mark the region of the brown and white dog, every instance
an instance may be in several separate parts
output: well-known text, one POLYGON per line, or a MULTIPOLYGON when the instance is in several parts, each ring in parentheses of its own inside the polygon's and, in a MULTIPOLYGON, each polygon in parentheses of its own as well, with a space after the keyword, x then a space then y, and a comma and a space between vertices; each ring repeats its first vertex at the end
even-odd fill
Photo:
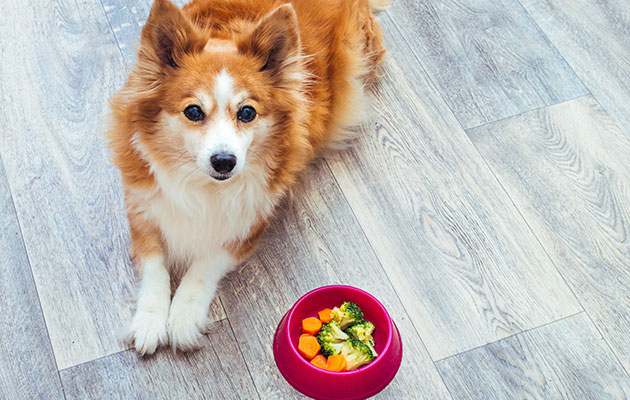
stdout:
POLYGON ((132 253, 141 278, 135 314, 126 336, 140 354, 153 353, 159 345, 169 343, 175 349, 188 350, 196 347, 206 327, 208 310, 220 278, 251 254, 277 205, 319 150, 344 142, 348 137, 348 128, 364 122, 368 109, 365 87, 376 78, 383 57, 382 34, 371 11, 384 5, 384 0, 295 0, 286 5, 282 0, 195 0, 180 9, 168 0, 155 0, 141 38, 138 60, 124 88, 112 99, 113 118, 108 134, 114 162, 121 171, 132 241, 132 253), (180 283, 171 299, 171 279, 180 283))

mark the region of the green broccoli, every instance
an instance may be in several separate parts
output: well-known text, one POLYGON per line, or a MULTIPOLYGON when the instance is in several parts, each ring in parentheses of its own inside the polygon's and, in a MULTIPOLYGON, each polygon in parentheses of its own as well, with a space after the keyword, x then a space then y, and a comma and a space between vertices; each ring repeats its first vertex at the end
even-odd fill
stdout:
POLYGON ((349 337, 345 332, 344 333, 336 321, 331 321, 331 322, 323 324, 317 335, 317 339, 321 347, 321 353, 327 357, 334 354, 339 354, 345 342, 349 337))
POLYGON ((353 324, 363 321, 363 314, 362 310, 358 306, 358 305, 352 302, 345 302, 339 307, 333 307, 332 312, 334 321, 338 322, 342 330, 353 324))
POLYGON ((371 322, 367 321, 363 321, 358 323, 354 324, 347 328, 345 332, 352 338, 358 340, 367 345, 370 349, 374 357, 378 356, 374 348, 375 342, 372 336, 372 334, 375 328, 371 322))
POLYGON ((340 353, 342 348, 345 344, 346 342, 344 341, 342 342, 335 343, 329 342, 324 342, 321 346, 321 351, 320 349, 321 354, 325 356, 326 357, 340 353))
POLYGON ((354 370, 373 361, 374 357, 369 347, 365 344, 355 339, 349 338, 341 348, 340 353, 345 357, 347 364, 347 371, 354 370))

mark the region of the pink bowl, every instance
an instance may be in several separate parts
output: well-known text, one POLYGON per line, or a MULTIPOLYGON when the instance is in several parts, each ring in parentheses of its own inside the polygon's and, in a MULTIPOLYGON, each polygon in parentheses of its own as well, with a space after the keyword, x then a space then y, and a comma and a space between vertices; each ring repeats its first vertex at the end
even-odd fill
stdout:
POLYGON ((275 361, 284 378, 295 388, 307 396, 322 400, 353 399, 362 399, 375 395, 391 382, 398 370, 402 359, 402 343, 398 329, 382 304, 370 294, 360 289, 349 286, 339 286, 335 285, 318 288, 302 296, 284 316, 277 327, 274 337, 273 349, 275 361), (364 311, 364 318, 375 325, 374 337, 376 344, 375 349, 378 355, 372 363, 353 371, 345 372, 330 372, 315 366, 298 353, 297 345, 301 331, 301 322, 304 318, 317 316, 317 312, 323 309, 341 305, 344 300, 354 302, 364 311))

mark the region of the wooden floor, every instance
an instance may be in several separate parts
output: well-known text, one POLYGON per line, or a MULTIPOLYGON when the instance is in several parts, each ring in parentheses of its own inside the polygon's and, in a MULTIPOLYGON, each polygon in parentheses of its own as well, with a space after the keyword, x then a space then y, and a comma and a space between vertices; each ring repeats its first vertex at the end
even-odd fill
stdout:
POLYGON ((479 399, 626 399, 630 397, 630 7, 628 0, 400 0, 379 15, 389 53, 383 81, 374 89, 373 123, 364 127, 355 147, 320 160, 302 182, 296 196, 285 203, 254 258, 224 280, 211 311, 214 321, 202 351, 184 355, 163 351, 152 357, 139 358, 116 338, 131 315, 135 275, 126 250, 129 242, 118 172, 108 161, 102 137, 108 97, 121 87, 135 56, 134 48, 150 7, 149 0, 53 1, 3 0, 0 26, 0 399, 35 398, 147 398, 286 399, 303 397, 284 381, 274 364, 271 346, 274 327, 287 309, 306 291, 327 284, 350 284, 370 291, 385 304, 401 330, 405 352, 399 374, 377 399, 479 399))

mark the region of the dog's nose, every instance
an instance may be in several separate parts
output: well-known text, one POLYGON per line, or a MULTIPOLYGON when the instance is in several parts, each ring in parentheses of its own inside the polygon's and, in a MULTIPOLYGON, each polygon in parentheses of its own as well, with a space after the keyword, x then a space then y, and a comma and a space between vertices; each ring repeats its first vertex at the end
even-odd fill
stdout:
POLYGON ((234 168, 237 162, 236 155, 220 153, 212 155, 210 160, 213 168, 216 172, 224 174, 231 172, 234 168))

